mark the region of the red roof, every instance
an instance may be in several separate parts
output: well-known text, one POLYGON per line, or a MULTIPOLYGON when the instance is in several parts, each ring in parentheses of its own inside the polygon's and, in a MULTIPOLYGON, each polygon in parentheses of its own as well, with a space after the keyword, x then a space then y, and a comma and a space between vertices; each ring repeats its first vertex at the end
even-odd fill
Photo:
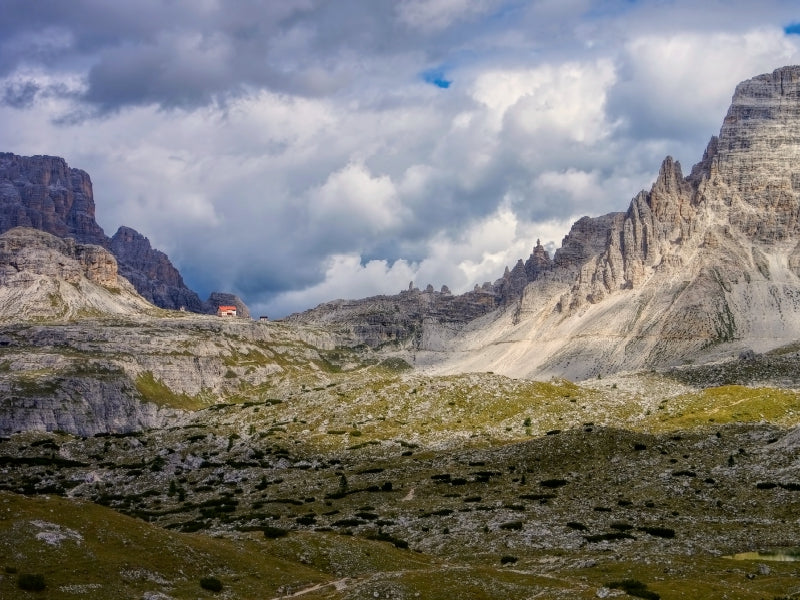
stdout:
POLYGON ((219 310, 222 311, 226 311, 237 310, 236 306, 219 306, 219 310))

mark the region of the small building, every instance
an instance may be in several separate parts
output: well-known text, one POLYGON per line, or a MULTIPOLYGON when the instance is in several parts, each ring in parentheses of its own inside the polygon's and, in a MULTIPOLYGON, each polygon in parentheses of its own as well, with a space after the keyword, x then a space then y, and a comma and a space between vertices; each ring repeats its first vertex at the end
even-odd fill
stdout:
POLYGON ((268 322, 269 320, 268 316, 264 315, 263 315, 259 317, 259 321, 262 322, 268 322))
POLYGON ((237 316, 237 310, 236 306, 219 306, 217 312, 217 316, 224 317, 228 316, 235 317, 237 316))

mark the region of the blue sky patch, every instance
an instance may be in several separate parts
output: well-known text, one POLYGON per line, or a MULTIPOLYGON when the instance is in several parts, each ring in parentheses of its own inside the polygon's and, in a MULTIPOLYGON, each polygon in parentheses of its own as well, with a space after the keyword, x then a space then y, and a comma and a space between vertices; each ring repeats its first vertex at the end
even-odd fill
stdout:
POLYGON ((796 22, 788 25, 784 28, 784 32, 789 35, 800 35, 800 22, 796 22))
POLYGON ((440 69, 432 69, 422 73, 422 77, 425 82, 432 84, 440 88, 445 89, 449 88, 452 82, 452 81, 445 78, 444 70, 440 69))

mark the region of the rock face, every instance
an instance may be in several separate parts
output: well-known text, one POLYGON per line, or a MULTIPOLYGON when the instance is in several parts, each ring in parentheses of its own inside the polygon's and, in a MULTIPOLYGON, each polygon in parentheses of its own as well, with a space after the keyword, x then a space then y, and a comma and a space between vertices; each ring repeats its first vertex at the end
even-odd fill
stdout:
POLYGON ((17 227, 0 235, 0 322, 16 322, 34 320, 68 320, 83 315, 99 314, 136 316, 150 314, 154 309, 135 290, 127 280, 119 276, 116 259, 110 252, 100 246, 76 243, 72 238, 62 239, 36 229, 17 227))
POLYGON ((109 247, 119 261, 121 274, 133 284, 142 296, 154 304, 163 308, 178 309, 182 307, 193 312, 206 312, 205 307, 197 295, 185 285, 181 275, 163 252, 152 248, 148 239, 133 229, 122 226, 110 240, 109 247))
POLYGON ((14 321, 0 324, 0 436, 19 431, 63 431, 84 436, 104 432, 124 432, 179 424, 189 410, 197 410, 236 398, 263 401, 267 388, 279 398, 297 391, 299 380, 318 387, 328 383, 327 373, 317 366, 324 363, 321 353, 334 349, 334 337, 323 331, 187 313, 169 316, 120 315, 110 318, 105 312, 102 317, 43 323, 14 321))
POLYGON ((130 280, 143 297, 162 308, 175 309, 182 307, 194 312, 206 312, 206 307, 195 293, 185 285, 181 276, 164 253, 151 248, 149 240, 134 230, 123 226, 112 238, 108 238, 95 220, 95 207, 91 180, 88 174, 82 170, 70 168, 62 158, 47 156, 22 157, 9 153, 0 153, 0 233, 19 226, 36 228, 62 238, 73 238, 80 243, 96 244, 111 250, 117 258, 121 274, 130 280))
POLYGON ((753 348, 760 352, 800 339, 800 162, 800 67, 786 67, 739 84, 718 137, 712 138, 701 161, 684 177, 679 163, 667 156, 651 189, 635 196, 626 212, 578 220, 554 256, 552 268, 545 268, 526 288, 515 309, 502 311, 489 326, 475 327, 452 340, 446 349, 456 353, 443 361, 431 353, 420 358, 438 364, 443 371, 486 369, 517 375, 557 374, 580 378, 614 370, 659 366, 753 348))
POLYGON ((103 245, 106 236, 96 222, 91 180, 86 172, 69 168, 64 159, 48 156, 23 157, 8 153, 0 153, 0 232, 17 226, 38 228, 60 237, 73 237, 79 242, 103 245))

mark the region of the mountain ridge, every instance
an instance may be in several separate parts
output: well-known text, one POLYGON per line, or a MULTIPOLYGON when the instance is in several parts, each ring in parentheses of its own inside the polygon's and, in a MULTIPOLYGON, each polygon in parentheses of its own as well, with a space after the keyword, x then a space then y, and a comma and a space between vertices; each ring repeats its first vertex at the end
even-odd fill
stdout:
MULTIPOLYGON (((612 371, 664 367, 746 349, 765 350, 800 337, 800 225, 800 174, 792 168, 800 154, 800 66, 787 66, 738 84, 718 136, 712 136, 701 160, 684 177, 679 161, 666 157, 650 190, 637 193, 625 211, 578 219, 551 260, 545 256, 537 273, 521 277, 527 263, 520 262, 499 281, 484 288, 494 293, 494 307, 472 320, 444 322, 435 314, 422 314, 413 337, 400 344, 418 365, 443 374, 487 369, 514 376, 565 376, 581 379, 612 371)), ((332 307, 324 305, 295 318, 307 322, 324 322, 332 307)), ((349 329, 357 333, 361 311, 354 309, 349 329)), ((335 320, 347 324, 348 316, 338 307, 335 320)))
MULTIPOLYGON (((62 238, 72 237, 79 243, 99 245, 112 252, 117 259, 120 273, 130 281, 141 295, 156 306, 176 310, 181 308, 198 313, 212 313, 216 311, 210 300, 203 302, 195 292, 187 287, 180 273, 171 262, 166 254, 153 248, 147 238, 132 228, 121 226, 110 239, 95 220, 95 206, 90 175, 81 169, 71 168, 63 158, 45 155, 26 157, 0 151, 0 234, 18 226, 35 228, 62 238)), ((237 299, 239 304, 246 308, 241 300, 237 299)))

